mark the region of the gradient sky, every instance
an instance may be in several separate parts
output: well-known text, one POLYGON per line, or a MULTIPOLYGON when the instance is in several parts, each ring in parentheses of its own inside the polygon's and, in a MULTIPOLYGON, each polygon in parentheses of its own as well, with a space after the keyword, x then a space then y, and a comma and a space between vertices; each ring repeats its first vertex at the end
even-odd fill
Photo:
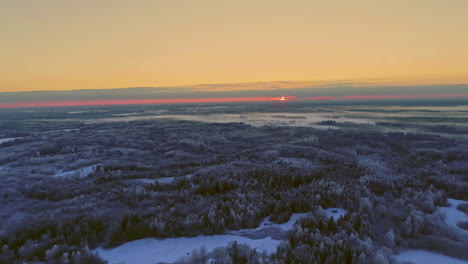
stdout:
POLYGON ((287 80, 303 80, 312 81, 345 79, 358 81, 375 80, 406 83, 468 83, 468 0, 354 0, 329 0, 249 1, 245 0, 227 1, 201 0, 188 1, 173 0, 169 1, 147 0, 125 1, 86 0, 74 1, 52 0, 0 0, 0 91, 60 90, 110 88, 145 86, 175 86, 206 83, 232 83, 287 80))

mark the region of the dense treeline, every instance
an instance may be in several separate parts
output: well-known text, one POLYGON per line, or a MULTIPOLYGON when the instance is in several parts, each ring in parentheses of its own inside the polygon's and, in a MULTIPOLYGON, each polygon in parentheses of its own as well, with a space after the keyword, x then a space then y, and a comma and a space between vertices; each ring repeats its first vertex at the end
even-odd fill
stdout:
POLYGON ((10 180, 2 183, 3 206, 23 200, 36 204, 21 221, 8 225, 8 232, 0 233, 0 263, 21 263, 26 260, 56 263, 101 263, 89 248, 117 246, 127 241, 149 237, 159 238, 219 234, 243 228, 254 228, 268 215, 272 221, 280 223, 287 221, 293 213, 311 213, 301 221, 274 255, 266 256, 236 243, 211 255, 222 263, 308 263, 364 263, 389 263, 392 251, 413 247, 439 250, 448 255, 468 259, 468 255, 462 250, 468 240, 446 226, 435 208, 445 205, 447 197, 468 199, 468 182, 466 178, 467 153, 464 149, 466 142, 429 135, 339 130, 321 130, 299 127, 254 127, 242 124, 204 124, 192 122, 145 121, 139 122, 83 125, 80 130, 13 144, 1 150, 11 152, 7 176, 10 180), (97 169, 86 177, 53 177, 57 170, 72 170, 97 163, 97 169), (349 213, 336 222, 325 217, 322 208, 341 207, 349 213), (50 172, 38 167, 51 166, 50 172), (21 184, 15 182, 13 177, 20 177, 21 184), (436 247, 434 237, 440 238, 436 247), (174 177, 164 181, 157 181, 168 177, 174 177))

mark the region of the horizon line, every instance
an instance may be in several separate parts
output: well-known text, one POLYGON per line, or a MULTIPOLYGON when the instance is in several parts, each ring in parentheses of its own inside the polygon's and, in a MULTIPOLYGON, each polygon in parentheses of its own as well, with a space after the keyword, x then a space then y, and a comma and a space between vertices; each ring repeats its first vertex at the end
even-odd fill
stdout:
POLYGON ((43 107, 56 107, 79 106, 119 105, 159 104, 175 104, 198 103, 213 103, 236 102, 261 102, 276 101, 280 102, 295 101, 312 101, 335 100, 380 100, 389 99, 393 100, 398 99, 419 99, 468 98, 468 93, 453 93, 451 94, 431 94, 409 95, 396 94, 380 95, 358 95, 336 96, 320 96, 300 98, 293 96, 281 96, 247 97, 235 97, 213 98, 193 98, 171 99, 140 99, 92 100, 62 101, 34 102, 0 103, 0 108, 20 108, 43 107))

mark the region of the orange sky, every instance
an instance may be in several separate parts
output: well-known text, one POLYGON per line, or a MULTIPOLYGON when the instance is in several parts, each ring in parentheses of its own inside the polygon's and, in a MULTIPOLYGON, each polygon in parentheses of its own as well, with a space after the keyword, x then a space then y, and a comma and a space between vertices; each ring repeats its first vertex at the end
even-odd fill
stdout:
POLYGON ((63 1, 59 0, 24 0, 20 1, 1 1, 0 14, 0 91, 61 90, 129 87, 142 86, 175 86, 206 83, 232 83, 289 80, 313 81, 346 79, 364 81, 376 79, 402 83, 468 83, 468 1, 464 0, 358 0, 354 1, 340 0, 317 1, 313 0, 267 1, 163 0, 110 1, 100 0, 63 1))

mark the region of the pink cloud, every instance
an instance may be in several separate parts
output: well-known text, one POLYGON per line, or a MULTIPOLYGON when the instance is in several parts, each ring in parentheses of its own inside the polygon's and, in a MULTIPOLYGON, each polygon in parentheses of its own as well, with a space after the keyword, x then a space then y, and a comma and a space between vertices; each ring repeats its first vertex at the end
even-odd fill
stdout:
MULTIPOLYGON (((110 105, 141 104, 166 104, 189 103, 204 103, 227 102, 244 102, 267 101, 279 101, 280 97, 234 97, 230 98, 202 98, 180 99, 139 99, 117 100, 100 100, 78 101, 62 101, 40 102, 29 102, 7 103, 0 103, 0 108, 38 107, 49 107, 72 106, 110 105)), ((360 95, 338 96, 326 96, 308 97, 301 99, 294 96, 284 96, 286 101, 301 100, 360 100, 383 99, 400 99, 423 98, 457 98, 468 97, 468 93, 463 93, 461 94, 434 94, 412 95, 360 95)))
POLYGON ((453 98, 468 97, 468 94, 424 94, 420 95, 361 95, 339 96, 329 96, 307 97, 302 100, 353 100, 351 99, 358 100, 382 99, 405 99, 428 98, 453 98))
POLYGON ((0 108, 8 108, 31 107, 49 107, 72 106, 79 106, 102 105, 114 105, 137 104, 158 104, 193 103, 200 103, 223 102, 238 102, 261 101, 273 101, 278 100, 278 97, 235 97, 231 98, 203 98, 181 99, 142 99, 120 100, 101 100, 79 101, 66 101, 44 102, 29 102, 7 103, 0 103, 0 108))

